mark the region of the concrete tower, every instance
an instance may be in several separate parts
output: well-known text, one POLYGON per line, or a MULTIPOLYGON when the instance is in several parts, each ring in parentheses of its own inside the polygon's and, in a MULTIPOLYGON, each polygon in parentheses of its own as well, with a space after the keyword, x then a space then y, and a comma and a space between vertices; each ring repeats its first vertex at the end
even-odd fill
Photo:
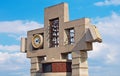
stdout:
POLYGON ((68 6, 66 3, 63 3, 56 5, 46 8, 45 9, 44 24, 44 28, 41 28, 33 30, 27 32, 27 38, 22 38, 21 42, 21 52, 27 53, 27 57, 31 59, 31 76, 88 76, 88 72, 87 55, 87 51, 93 50, 92 49, 92 42, 101 42, 102 40, 98 31, 96 27, 90 23, 90 19, 88 18, 84 18, 72 21, 69 21, 68 6), (69 59, 69 54, 71 54, 72 59, 69 59))

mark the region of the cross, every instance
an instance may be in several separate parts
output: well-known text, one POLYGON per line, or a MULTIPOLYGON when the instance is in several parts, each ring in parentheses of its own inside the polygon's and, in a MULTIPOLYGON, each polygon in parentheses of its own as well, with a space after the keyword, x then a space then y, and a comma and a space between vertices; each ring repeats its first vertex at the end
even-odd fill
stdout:
POLYGON ((67 3, 62 3, 57 5, 56 5, 46 8, 45 7, 44 20, 44 27, 42 28, 37 29, 33 30, 27 32, 27 38, 22 38, 21 49, 21 51, 27 53, 27 57, 31 59, 31 76, 55 76, 53 75, 60 76, 88 76, 87 52, 92 50, 92 43, 95 42, 102 42, 102 40, 98 31, 96 27, 92 24, 91 23, 89 18, 84 18, 76 20, 70 21, 69 20, 68 7, 67 3), (72 59, 68 59, 71 57, 72 59), (71 53, 71 56, 70 55, 71 53))

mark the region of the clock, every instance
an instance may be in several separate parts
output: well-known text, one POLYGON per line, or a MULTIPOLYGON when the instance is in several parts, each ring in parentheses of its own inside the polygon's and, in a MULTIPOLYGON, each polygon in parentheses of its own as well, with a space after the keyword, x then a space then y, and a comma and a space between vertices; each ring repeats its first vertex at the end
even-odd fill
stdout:
POLYGON ((35 48, 39 48, 43 47, 43 36, 39 34, 35 34, 32 38, 32 46, 35 48))

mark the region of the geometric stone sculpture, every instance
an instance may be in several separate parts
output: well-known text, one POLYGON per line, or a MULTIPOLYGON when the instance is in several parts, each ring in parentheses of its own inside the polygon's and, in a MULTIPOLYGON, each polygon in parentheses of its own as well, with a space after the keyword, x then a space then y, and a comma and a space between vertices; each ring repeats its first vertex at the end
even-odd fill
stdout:
POLYGON ((22 38, 21 43, 21 52, 23 52, 27 54, 27 57, 31 59, 31 76, 88 76, 87 52, 92 50, 92 43, 95 42, 102 42, 102 40, 99 33, 97 29, 94 25, 92 25, 89 18, 84 18, 76 20, 70 21, 69 20, 68 7, 67 3, 63 3, 56 5, 46 8, 45 7, 44 26, 45 27, 33 30, 27 32, 27 38, 22 38), (69 54, 71 54, 71 58, 73 59, 69 59, 69 54))

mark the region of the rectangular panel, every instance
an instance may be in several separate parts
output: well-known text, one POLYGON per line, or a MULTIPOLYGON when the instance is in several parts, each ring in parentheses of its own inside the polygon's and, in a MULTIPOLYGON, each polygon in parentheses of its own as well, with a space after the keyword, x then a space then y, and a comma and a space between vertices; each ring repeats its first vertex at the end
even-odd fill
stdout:
POLYGON ((21 38, 21 45, 20 50, 22 53, 26 53, 27 51, 27 46, 26 48, 27 42, 27 38, 21 38))

